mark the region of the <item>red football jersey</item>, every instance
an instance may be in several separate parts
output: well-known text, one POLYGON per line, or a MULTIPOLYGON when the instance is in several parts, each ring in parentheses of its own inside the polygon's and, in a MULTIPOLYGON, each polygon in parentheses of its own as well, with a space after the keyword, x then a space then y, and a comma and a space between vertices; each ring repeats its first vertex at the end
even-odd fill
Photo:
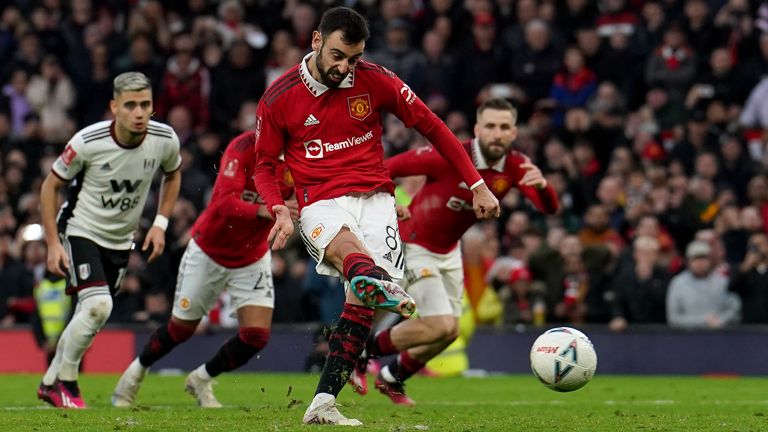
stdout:
MULTIPOLYGON (((255 143, 255 136, 253 132, 246 132, 233 139, 222 156, 210 203, 191 228, 191 234, 202 250, 217 263, 225 267, 232 268, 244 267, 253 263, 262 257, 268 250, 267 236, 274 222, 257 216, 258 208, 264 203, 257 194, 253 176, 255 157, 253 150, 255 143)), ((281 162, 276 168, 282 184, 282 197, 288 198, 293 193, 293 186, 290 174, 281 162)))
MULTIPOLYGON (((417 244, 433 252, 444 254, 454 249, 463 235, 477 220, 472 205, 473 194, 453 167, 435 153, 431 147, 424 147, 403 153, 385 161, 385 165, 389 170, 392 178, 404 177, 416 175, 426 175, 427 181, 414 197, 409 207, 412 217, 399 223, 401 237, 404 242, 417 244)), ((540 190, 530 186, 518 185, 526 171, 518 166, 528 160, 522 153, 512 150, 494 166, 488 167, 475 140, 464 144, 464 153, 470 156, 492 193, 500 200, 504 197, 511 188, 516 187, 543 213, 552 214, 557 210, 559 203, 554 189, 550 186, 540 190)))
POLYGON ((408 127, 413 127, 433 143, 440 154, 456 168, 465 182, 473 187, 481 183, 482 179, 458 141, 450 131, 396 75, 383 67, 361 60, 337 88, 330 89, 312 77, 306 64, 308 56, 301 63, 285 73, 268 88, 258 104, 256 128, 257 144, 256 184, 269 209, 282 202, 276 180, 272 173, 279 156, 284 152, 286 165, 294 177, 298 206, 303 207, 316 201, 338 197, 353 192, 368 192, 378 189, 393 192, 394 186, 383 165, 382 130, 382 117, 384 110, 393 113, 408 127))

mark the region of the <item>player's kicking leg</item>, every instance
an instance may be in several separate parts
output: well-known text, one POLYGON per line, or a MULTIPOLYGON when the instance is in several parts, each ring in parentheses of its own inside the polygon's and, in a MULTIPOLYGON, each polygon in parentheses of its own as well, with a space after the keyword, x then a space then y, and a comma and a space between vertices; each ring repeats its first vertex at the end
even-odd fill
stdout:
MULTIPOLYGON (((388 396, 394 403, 402 405, 413 405, 414 401, 405 394, 404 387, 405 381, 423 368, 425 363, 441 352, 455 340, 458 335, 458 319, 461 313, 461 299, 463 288, 463 275, 458 252, 443 255, 433 254, 421 248, 408 245, 407 250, 410 276, 408 290, 414 297, 420 306, 420 318, 403 321, 391 328, 383 330, 367 341, 366 352, 368 358, 377 358, 400 352, 398 358, 381 369, 376 379, 375 385, 378 390, 388 396)), ((354 380, 363 381, 359 368, 354 380)))

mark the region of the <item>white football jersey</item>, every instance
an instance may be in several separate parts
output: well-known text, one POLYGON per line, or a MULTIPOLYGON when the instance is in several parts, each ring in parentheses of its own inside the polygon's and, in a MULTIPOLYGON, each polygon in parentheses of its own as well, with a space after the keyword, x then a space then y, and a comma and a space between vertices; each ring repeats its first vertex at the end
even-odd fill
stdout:
POLYGON ((148 131, 142 143, 138 147, 130 148, 121 146, 115 138, 113 121, 102 121, 87 127, 76 133, 52 166, 53 173, 65 181, 71 182, 68 200, 62 207, 58 215, 59 231, 67 235, 88 238, 104 248, 120 250, 130 249, 155 172, 161 168, 166 175, 180 168, 179 139, 170 126, 154 121, 149 122, 148 131))

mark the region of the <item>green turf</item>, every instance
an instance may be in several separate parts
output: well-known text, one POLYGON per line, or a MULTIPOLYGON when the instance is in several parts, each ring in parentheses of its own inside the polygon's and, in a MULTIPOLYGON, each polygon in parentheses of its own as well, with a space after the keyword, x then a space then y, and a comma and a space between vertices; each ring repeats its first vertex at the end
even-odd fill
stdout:
MULTIPOLYGON (((374 393, 362 398, 345 389, 339 399, 342 413, 365 422, 364 430, 381 431, 621 431, 768 431, 768 379, 756 378, 719 379, 687 377, 619 377, 599 375, 584 388, 572 393, 557 393, 544 388, 531 376, 501 376, 465 379, 413 378, 407 392, 418 402, 415 408, 394 407, 382 394, 374 393)), ((78 430, 101 431, 248 431, 302 431, 327 428, 320 426, 301 426, 301 417, 312 395, 318 376, 291 374, 235 374, 222 376, 214 389, 225 408, 220 410, 201 410, 196 407, 191 397, 182 392, 183 376, 161 376, 152 374, 147 378, 138 399, 138 407, 130 409, 114 409, 109 406, 109 395, 118 377, 107 375, 86 375, 81 378, 81 388, 91 408, 83 411, 49 409, 37 401, 34 394, 40 375, 0 375, 0 431, 63 431, 78 430)))

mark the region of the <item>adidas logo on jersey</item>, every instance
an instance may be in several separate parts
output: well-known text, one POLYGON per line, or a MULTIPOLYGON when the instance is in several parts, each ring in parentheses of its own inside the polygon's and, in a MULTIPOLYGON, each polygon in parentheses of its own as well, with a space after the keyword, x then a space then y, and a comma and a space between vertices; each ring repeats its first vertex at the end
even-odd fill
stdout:
POLYGON ((318 119, 312 114, 310 114, 307 118, 304 123, 304 126, 308 126, 317 125, 320 123, 318 119))
POLYGON ((108 163, 103 164, 101 168, 102 171, 107 171, 112 169, 109 163, 107 162, 108 163))
POLYGON ((382 257, 387 260, 391 263, 392 261, 392 255, 391 251, 383 255, 382 257))

